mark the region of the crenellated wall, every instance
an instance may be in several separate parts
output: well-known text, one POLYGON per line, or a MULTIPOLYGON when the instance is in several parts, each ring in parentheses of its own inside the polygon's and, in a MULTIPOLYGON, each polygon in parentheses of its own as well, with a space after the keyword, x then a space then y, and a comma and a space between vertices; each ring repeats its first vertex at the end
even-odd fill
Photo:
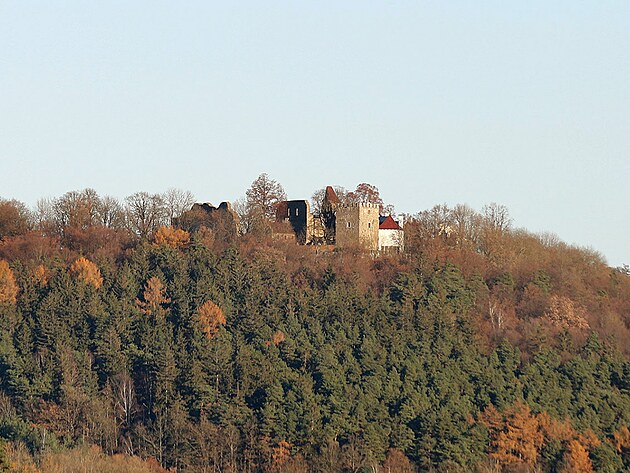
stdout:
POLYGON ((379 206, 376 204, 353 204, 351 205, 339 205, 336 209, 336 246, 342 248, 359 247, 371 251, 378 251, 379 206))

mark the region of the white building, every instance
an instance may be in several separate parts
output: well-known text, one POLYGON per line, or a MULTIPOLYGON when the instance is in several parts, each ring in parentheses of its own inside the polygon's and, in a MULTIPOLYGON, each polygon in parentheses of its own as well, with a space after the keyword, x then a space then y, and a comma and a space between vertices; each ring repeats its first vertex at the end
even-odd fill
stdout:
POLYGON ((390 216, 385 217, 380 217, 380 220, 378 234, 378 247, 380 252, 400 252, 403 250, 404 234, 402 227, 390 216))

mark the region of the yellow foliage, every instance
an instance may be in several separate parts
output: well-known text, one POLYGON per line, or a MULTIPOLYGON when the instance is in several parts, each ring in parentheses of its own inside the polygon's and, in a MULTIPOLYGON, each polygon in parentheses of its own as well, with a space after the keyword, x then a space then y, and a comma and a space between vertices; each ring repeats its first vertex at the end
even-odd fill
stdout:
POLYGON ((181 248, 190 242, 190 234, 184 230, 171 227, 161 226, 156 232, 154 238, 156 244, 168 246, 172 248, 181 248))
POLYGON ((136 300, 136 303, 142 312, 148 315, 152 314, 163 306, 171 302, 170 298, 166 297, 166 288, 162 282, 156 277, 152 277, 147 281, 143 295, 144 301, 136 300))
POLYGON ((567 442, 575 438, 577 434, 573 428, 569 420, 559 421, 553 418, 547 412, 543 412, 538 415, 538 417, 540 428, 546 440, 558 440, 562 442, 567 442))
POLYGON ((563 466, 560 471, 564 473, 592 473, 594 472, 592 463, 589 457, 588 452, 580 442, 576 440, 573 440, 569 442, 566 452, 563 457, 563 466))
POLYGON ((80 257, 71 264, 70 272, 76 276, 80 280, 87 284, 93 285, 97 289, 102 286, 103 280, 99 269, 94 263, 83 257, 80 257))
POLYGON ((35 460, 21 443, 17 444, 10 443, 7 449, 8 458, 11 465, 11 472, 22 473, 72 473, 79 472, 106 473, 169 473, 169 470, 162 468, 153 458, 145 461, 140 458, 120 454, 110 455, 105 455, 99 447, 93 445, 76 448, 59 452, 48 452, 42 455, 38 467, 35 460))
POLYGON ((275 346, 279 346, 282 342, 284 342, 286 338, 284 333, 282 331, 278 331, 276 332, 275 332, 272 338, 272 341, 275 346))
POLYGON ((544 438, 540 428, 538 417, 531 414, 530 408, 522 402, 517 402, 502 415, 491 405, 481 414, 480 421, 486 425, 490 431, 491 445, 491 457, 501 464, 509 464, 518 463, 535 464, 539 450, 543 443, 544 438))
POLYGON ((18 288, 14 274, 9 265, 5 260, 0 260, 0 303, 11 304, 15 304, 17 299, 18 288))
POLYGON ((201 326, 202 330, 208 339, 212 339, 217 333, 220 327, 226 323, 226 318, 221 308, 212 301, 206 301, 199 309, 197 313, 197 318, 201 326))
POLYGON ((622 426, 618 431, 613 434, 614 438, 614 444, 617 450, 617 451, 621 453, 623 449, 630 448, 630 431, 627 426, 622 426))
POLYGON ((283 440, 278 443, 277 447, 274 447, 272 453, 272 471, 282 471, 282 467, 287 463, 291 456, 291 445, 287 442, 283 440))
POLYGON ((48 272, 46 268, 42 265, 38 265, 33 271, 33 279, 41 286, 46 286, 48 283, 48 272))

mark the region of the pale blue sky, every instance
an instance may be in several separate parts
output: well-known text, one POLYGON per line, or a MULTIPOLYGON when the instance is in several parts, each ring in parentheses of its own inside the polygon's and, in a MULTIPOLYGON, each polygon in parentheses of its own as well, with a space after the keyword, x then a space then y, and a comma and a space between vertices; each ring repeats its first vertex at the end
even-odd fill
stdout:
POLYGON ((492 201, 507 205, 517 227, 556 233, 565 241, 601 251, 612 266, 630 262, 630 1, 616 1, 282 1, 233 2, 185 1, 0 1, 0 160, 3 176, 0 196, 34 204, 37 199, 87 187, 121 198, 138 190, 161 192, 172 186, 193 191, 198 200, 216 202, 238 198, 262 171, 283 184, 290 198, 309 198, 314 190, 330 183, 352 188, 361 181, 378 185, 384 198, 400 211, 413 212, 441 203, 467 203, 477 209, 492 201))

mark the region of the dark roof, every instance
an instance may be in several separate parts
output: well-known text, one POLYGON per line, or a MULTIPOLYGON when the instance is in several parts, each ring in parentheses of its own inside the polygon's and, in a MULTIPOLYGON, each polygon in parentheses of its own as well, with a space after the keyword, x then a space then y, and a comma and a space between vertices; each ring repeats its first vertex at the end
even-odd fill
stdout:
POLYGON ((381 221, 380 222, 379 229, 388 230, 401 230, 401 228, 399 225, 391 216, 387 216, 381 221))
POLYGON ((336 194, 332 186, 327 186, 325 192, 325 200, 332 204, 339 204, 340 200, 336 194))

